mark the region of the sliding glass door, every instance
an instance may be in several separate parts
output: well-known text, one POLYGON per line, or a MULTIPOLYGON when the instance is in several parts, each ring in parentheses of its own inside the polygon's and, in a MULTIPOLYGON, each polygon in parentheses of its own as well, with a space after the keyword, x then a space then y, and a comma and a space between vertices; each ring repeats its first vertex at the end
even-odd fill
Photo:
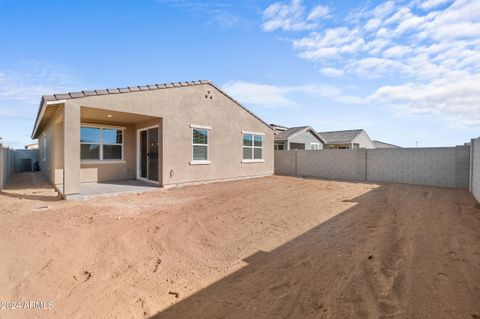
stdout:
POLYGON ((138 171, 139 175, 139 178, 148 180, 158 182, 159 160, 159 142, 158 135, 159 131, 158 127, 153 127, 155 128, 150 128, 139 131, 139 167, 138 171))

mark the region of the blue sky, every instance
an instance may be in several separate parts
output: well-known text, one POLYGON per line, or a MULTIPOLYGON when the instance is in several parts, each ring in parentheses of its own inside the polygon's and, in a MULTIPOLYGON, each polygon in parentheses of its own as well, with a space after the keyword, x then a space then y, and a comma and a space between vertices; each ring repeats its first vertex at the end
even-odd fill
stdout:
POLYGON ((383 1, 218 1, 156 0, 128 1, 56 1, 0 0, 0 135, 8 145, 19 147, 30 142, 30 136, 41 95, 71 91, 200 79, 210 79, 268 122, 291 126, 310 125, 319 131, 364 128, 372 138, 403 146, 444 146, 461 144, 480 134, 480 1, 471 0, 383 1))

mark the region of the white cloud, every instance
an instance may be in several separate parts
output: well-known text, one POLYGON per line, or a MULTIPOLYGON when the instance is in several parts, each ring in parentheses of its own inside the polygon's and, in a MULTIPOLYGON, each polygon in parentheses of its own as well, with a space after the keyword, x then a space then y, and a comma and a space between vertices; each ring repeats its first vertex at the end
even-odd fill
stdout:
POLYGON ((5 100, 11 100, 25 102, 31 104, 38 104, 42 95, 68 91, 79 86, 70 74, 65 70, 61 68, 42 64, 32 64, 21 69, 16 69, 0 70, 0 100, 5 104, 5 100))
POLYGON ((282 108, 301 107, 301 103, 297 101, 299 95, 306 95, 318 98, 328 98, 338 102, 351 104, 360 103, 364 100, 360 97, 345 95, 340 88, 321 84, 313 84, 294 86, 278 86, 240 81, 229 81, 222 88, 239 101, 247 105, 253 105, 269 109, 282 108))
POLYGON ((320 5, 315 6, 308 15, 307 18, 307 20, 316 20, 321 18, 325 18, 329 16, 329 8, 328 6, 320 5))
POLYGON ((371 32, 375 30, 380 26, 382 21, 381 20, 376 18, 371 18, 373 19, 368 20, 364 27, 366 31, 367 31, 371 32))
POLYGON ((387 74, 392 74, 396 72, 404 72, 407 67, 401 63, 392 59, 372 57, 357 60, 353 60, 345 67, 350 73, 354 73, 363 77, 370 78, 379 78, 387 74))
POLYGON ((370 98, 377 101, 394 105, 406 113, 435 114, 454 120, 457 123, 469 126, 472 125, 476 126, 480 125, 480 92, 478 89, 480 86, 480 77, 475 77, 459 81, 453 81, 447 84, 447 85, 441 81, 427 84, 411 83, 395 86, 384 86, 378 89, 370 98))
POLYGON ((420 8, 428 10, 436 7, 451 1, 449 0, 426 0, 428 1, 423 1, 419 6, 420 8))
MULTIPOLYGON (((298 57, 314 62, 322 74, 332 76, 354 75, 362 80, 372 78, 383 79, 384 83, 371 97, 390 105, 396 105, 417 112, 421 110, 448 117, 457 122, 466 125, 480 122, 477 116, 467 116, 468 110, 478 115, 478 108, 472 105, 480 105, 480 96, 466 89, 479 84, 477 76, 480 71, 480 1, 476 0, 406 0, 402 1, 388 1, 373 7, 363 6, 329 19, 328 27, 309 24, 308 33, 292 40, 292 46, 298 57), (409 95, 408 99, 400 98, 402 92, 409 95), (448 98, 443 103, 440 98, 445 98, 448 91, 448 98)), ((302 5, 296 17, 296 24, 310 23, 302 5)), ((291 3, 301 5, 300 0, 291 3)))
POLYGON ((296 103, 287 96, 287 92, 283 88, 270 85, 261 84, 238 81, 227 82, 222 88, 242 103, 255 105, 267 108, 272 108, 291 107, 296 106, 296 103))
POLYGON ((292 0, 289 3, 277 2, 267 7, 263 13, 263 18, 264 22, 262 26, 263 30, 268 32, 277 30, 292 31, 297 31, 312 30, 319 26, 318 19, 327 18, 329 14, 329 8, 326 6, 319 5, 315 7, 308 13, 301 0, 292 0))
POLYGON ((313 32, 309 36, 292 41, 294 48, 300 51, 300 56, 309 60, 318 60, 326 58, 335 58, 342 54, 350 54, 355 53, 359 50, 362 49, 365 43, 364 39, 359 36, 360 34, 358 29, 350 29, 346 27, 340 27, 338 28, 331 28, 322 33, 313 32))
POLYGON ((222 28, 227 29, 239 24, 240 20, 240 18, 239 17, 228 12, 219 12, 219 13, 213 16, 212 20, 222 28))
POLYGON ((403 56, 408 53, 412 51, 412 50, 409 46, 401 45, 396 45, 398 46, 393 46, 389 48, 383 52, 383 56, 387 57, 388 58, 398 58, 403 56))
POLYGON ((341 76, 344 74, 344 70, 330 67, 325 67, 327 68, 321 68, 320 71, 323 74, 328 76, 335 77, 341 76))

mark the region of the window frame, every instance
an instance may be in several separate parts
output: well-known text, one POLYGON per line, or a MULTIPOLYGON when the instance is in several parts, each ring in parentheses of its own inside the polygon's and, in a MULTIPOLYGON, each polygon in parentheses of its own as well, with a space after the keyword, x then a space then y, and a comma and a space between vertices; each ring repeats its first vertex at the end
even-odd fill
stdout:
POLYGON ((241 138, 242 152, 241 159, 242 157, 241 163, 261 163, 265 162, 264 157, 264 141, 265 133, 254 132, 248 131, 241 131, 241 138), (252 135, 252 145, 250 146, 245 146, 244 143, 244 136, 247 135, 252 135), (248 159, 244 158, 243 152, 245 148, 248 148, 252 150, 252 158, 248 159), (257 136, 261 137, 262 146, 255 146, 255 136, 257 136), (259 159, 255 159, 255 149, 261 149, 261 158, 259 159))
POLYGON ((310 147, 311 145, 310 149, 313 150, 320 150, 320 143, 309 143, 311 144, 310 147))
POLYGON ((190 126, 191 130, 191 141, 192 145, 191 150, 191 158, 190 165, 207 165, 211 164, 210 157, 210 134, 211 128, 210 126, 200 125, 195 125, 191 124, 190 126), (207 156, 206 160, 196 160, 193 158, 194 154, 194 147, 197 146, 206 146, 207 150, 207 156), (205 144, 194 143, 193 139, 194 135, 194 130, 202 130, 207 132, 207 143, 205 144))
POLYGON ((119 126, 106 125, 86 123, 81 123, 80 128, 90 128, 99 129, 100 131, 99 143, 81 142, 81 131, 80 134, 80 145, 99 145, 99 159, 82 159, 80 151, 80 159, 82 164, 103 163, 124 163, 125 161, 124 150, 125 152, 125 132, 126 128, 119 126), (110 130, 118 130, 122 132, 122 143, 103 143, 103 129, 110 130), (103 145, 108 145, 113 146, 111 145, 121 146, 121 159, 104 159, 103 152, 103 145))

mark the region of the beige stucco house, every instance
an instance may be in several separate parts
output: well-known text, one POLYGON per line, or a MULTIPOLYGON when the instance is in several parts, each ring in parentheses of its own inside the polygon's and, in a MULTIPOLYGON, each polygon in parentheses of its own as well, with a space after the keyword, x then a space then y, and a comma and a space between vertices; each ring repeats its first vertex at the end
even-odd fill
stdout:
POLYGON ((32 136, 39 141, 40 163, 41 169, 50 181, 66 196, 80 193, 81 183, 139 179, 164 187, 193 183, 265 176, 273 174, 273 152, 274 130, 267 124, 209 81, 184 82, 59 94, 42 97, 32 136))

